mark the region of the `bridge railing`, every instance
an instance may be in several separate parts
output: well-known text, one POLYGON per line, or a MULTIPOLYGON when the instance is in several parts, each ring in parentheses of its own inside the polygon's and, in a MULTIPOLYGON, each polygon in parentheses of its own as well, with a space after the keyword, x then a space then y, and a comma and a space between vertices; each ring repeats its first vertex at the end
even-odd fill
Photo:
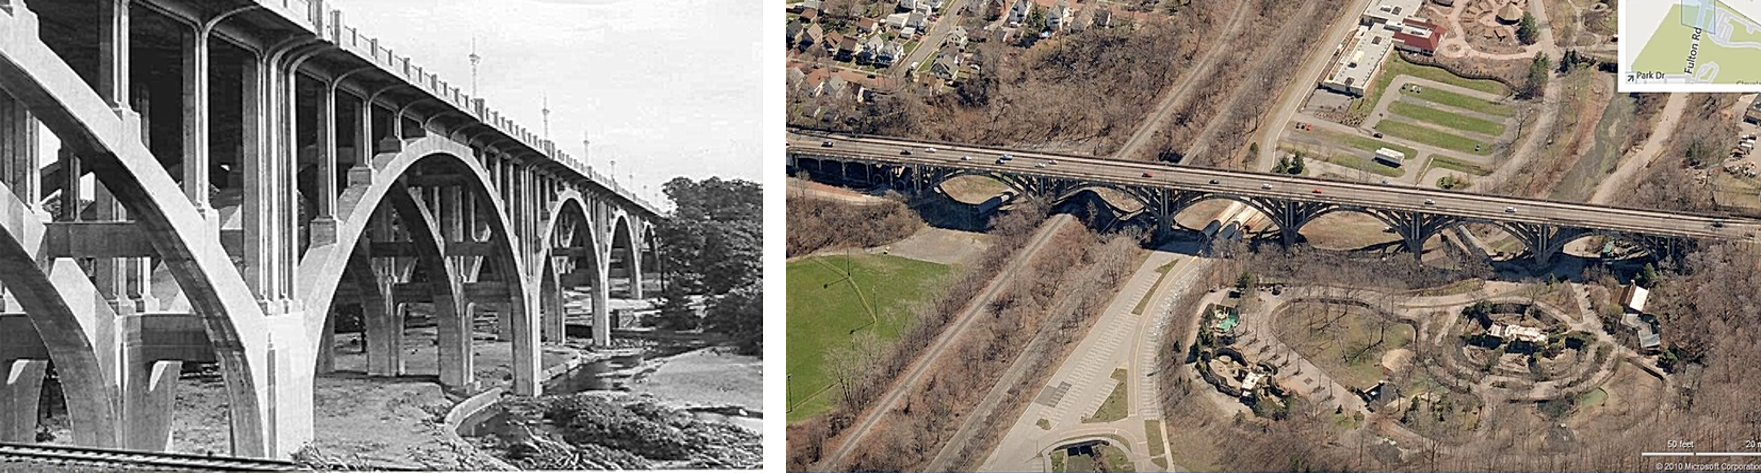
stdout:
POLYGON ((489 107, 482 97, 474 97, 410 60, 408 56, 400 56, 391 48, 380 43, 379 39, 365 34, 347 23, 344 13, 327 5, 327 0, 255 0, 257 4, 305 28, 318 37, 400 79, 507 136, 585 179, 655 215, 660 215, 659 209, 608 176, 593 171, 580 160, 559 149, 554 142, 504 116, 498 111, 489 107))

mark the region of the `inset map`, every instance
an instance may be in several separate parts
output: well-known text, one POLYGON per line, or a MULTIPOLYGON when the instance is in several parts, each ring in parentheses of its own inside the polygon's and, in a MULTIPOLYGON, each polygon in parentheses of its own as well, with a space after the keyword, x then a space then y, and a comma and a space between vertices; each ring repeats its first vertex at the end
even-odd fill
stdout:
POLYGON ((1761 91, 1761 21, 1761 0, 1649 0, 1621 4, 1620 21, 1622 34, 1620 90, 1624 92, 1730 92, 1761 91))

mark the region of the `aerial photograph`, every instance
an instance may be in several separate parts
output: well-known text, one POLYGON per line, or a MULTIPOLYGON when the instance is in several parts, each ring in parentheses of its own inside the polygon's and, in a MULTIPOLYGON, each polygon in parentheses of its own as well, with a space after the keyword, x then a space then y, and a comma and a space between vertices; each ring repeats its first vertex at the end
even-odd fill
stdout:
POLYGON ((1632 46, 1660 82, 1678 83, 1712 47, 1754 46, 1753 0, 1651 0, 1623 13, 1628 0, 791 0, 767 13, 785 16, 786 101, 786 204, 786 468, 791 471, 1761 471, 1761 349, 1761 157, 1753 153, 1761 119, 1761 83, 1741 81, 1740 54, 1720 52, 1725 88, 1630 94, 1622 81, 1643 81, 1622 55, 1623 21, 1658 34, 1632 46))
POLYGON ((0 0, 0 471, 323 471, 756 470, 763 466, 762 124, 761 10, 728 2, 501 0, 0 0))

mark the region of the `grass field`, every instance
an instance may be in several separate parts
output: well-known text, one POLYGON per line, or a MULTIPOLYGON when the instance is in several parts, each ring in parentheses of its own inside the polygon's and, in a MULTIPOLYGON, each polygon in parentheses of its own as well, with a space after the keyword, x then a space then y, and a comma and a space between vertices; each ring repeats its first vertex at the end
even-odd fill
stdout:
POLYGON ((1113 390, 1093 415, 1083 419, 1081 423, 1105 423, 1124 419, 1128 414, 1127 398, 1128 394, 1128 375, 1126 369, 1115 369, 1111 377, 1117 382, 1113 390))
POLYGON ((1095 448, 1106 464, 1106 471, 1113 472, 1135 472, 1135 466, 1120 446, 1108 445, 1095 448))
POLYGON ((1491 170, 1479 164, 1444 155, 1433 154, 1431 162, 1433 166, 1465 173, 1477 176, 1485 176, 1490 174, 1491 170))
POLYGON ((1142 298, 1132 311, 1133 315, 1141 315, 1167 275, 1178 262, 1178 260, 1168 263, 1156 269, 1159 274, 1157 281, 1153 284, 1151 288, 1142 298))
POLYGON ((1433 88, 1422 88, 1418 91, 1403 91, 1405 95, 1431 102, 1452 107, 1499 116, 1507 117, 1515 115, 1515 109, 1510 106, 1445 90, 1433 88))
POLYGON ((1406 346, 1414 337, 1414 329, 1410 325, 1386 320, 1385 338, 1378 322, 1381 318, 1360 307, 1349 306, 1343 317, 1339 315, 1339 306, 1327 306, 1317 303, 1294 303, 1278 315, 1279 319, 1273 326, 1277 337, 1344 386, 1367 389, 1384 378, 1382 358, 1385 352, 1406 346), (1313 314, 1317 325, 1311 329, 1309 314, 1313 314), (1325 319, 1333 320, 1330 325, 1321 325, 1317 322, 1325 319))
POLYGON ((1499 95, 1509 94, 1507 88, 1497 81, 1471 79, 1463 78, 1440 68, 1418 65, 1405 61, 1398 54, 1389 56, 1383 70, 1372 85, 1367 88, 1364 96, 1354 101, 1347 113, 1348 117, 1366 117, 1374 108, 1395 78, 1404 75, 1416 77, 1499 95))
POLYGON ((791 422, 812 417, 829 408, 836 397, 833 381, 823 368, 826 353, 834 348, 848 346, 853 335, 872 329, 883 341, 894 339, 900 331, 911 323, 910 307, 926 294, 936 293, 930 285, 943 281, 950 270, 949 266, 886 255, 857 254, 847 259, 856 287, 843 275, 847 257, 840 255, 801 259, 787 264, 786 360, 790 409, 786 418, 791 422))
POLYGON ((1426 122, 1466 132, 1475 133, 1491 136, 1498 136, 1504 134, 1505 126, 1499 123, 1424 106, 1403 100, 1390 103, 1389 110, 1393 113, 1426 122))
POLYGON ((1328 138, 1339 141, 1353 148, 1374 152, 1381 148, 1388 148, 1403 153, 1408 159, 1417 158, 1417 151, 1410 147, 1372 138, 1343 133, 1327 132, 1317 132, 1328 138))
POLYGON ((1375 129, 1387 134, 1420 143, 1447 149, 1480 155, 1490 155, 1493 149, 1489 144, 1461 136, 1441 132, 1416 125, 1392 120, 1382 120, 1376 124, 1375 129), (1479 146, 1479 150, 1475 151, 1475 146, 1479 146))
MULTIPOLYGON (((1290 152, 1302 152, 1305 159, 1314 159, 1342 166, 1360 170, 1387 177, 1399 177, 1405 174, 1403 170, 1385 165, 1368 158, 1361 157, 1356 155, 1325 152, 1321 152, 1311 149, 1301 150, 1285 146, 1280 148, 1290 152)), ((1342 176, 1341 179, 1354 181, 1354 177, 1342 176)))
MULTIPOLYGON (((1164 452, 1163 438, 1160 420, 1144 420, 1148 447, 1149 455, 1153 457, 1160 457, 1164 452)), ((1166 464, 1160 466, 1166 467, 1166 464)))

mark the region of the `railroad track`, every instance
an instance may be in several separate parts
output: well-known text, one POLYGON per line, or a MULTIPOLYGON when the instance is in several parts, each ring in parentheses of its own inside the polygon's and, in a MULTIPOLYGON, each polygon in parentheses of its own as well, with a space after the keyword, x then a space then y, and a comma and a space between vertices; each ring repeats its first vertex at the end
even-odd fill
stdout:
POLYGON ((306 469, 291 461, 232 457, 216 457, 154 452, 51 445, 0 443, 0 463, 18 461, 79 467, 174 471, 301 471, 306 469))

